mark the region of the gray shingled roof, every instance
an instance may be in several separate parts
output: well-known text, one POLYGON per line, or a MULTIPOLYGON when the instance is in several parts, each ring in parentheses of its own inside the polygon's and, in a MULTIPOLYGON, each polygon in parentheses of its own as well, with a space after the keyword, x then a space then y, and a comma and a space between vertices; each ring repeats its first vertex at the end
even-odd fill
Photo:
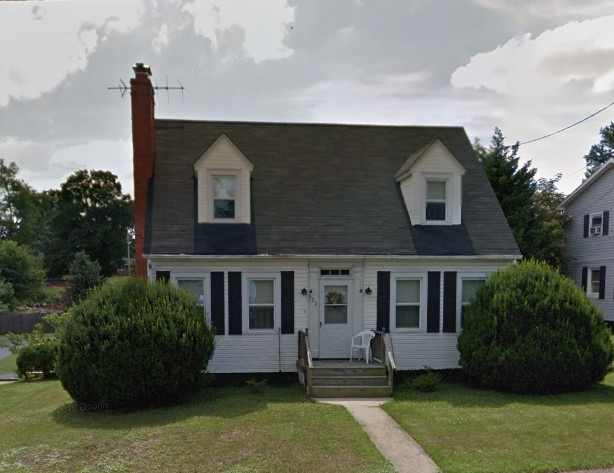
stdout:
POLYGON ((520 253, 490 185, 477 160, 464 130, 458 127, 377 126, 156 120, 156 163, 150 190, 145 248, 145 254, 251 255, 256 254, 431 255, 516 255, 520 253), (411 225, 395 175, 409 156, 435 139, 440 139, 467 171, 463 179, 462 225, 448 226, 411 225), (193 165, 223 132, 254 165, 251 184, 252 224, 197 224, 196 187, 193 165))

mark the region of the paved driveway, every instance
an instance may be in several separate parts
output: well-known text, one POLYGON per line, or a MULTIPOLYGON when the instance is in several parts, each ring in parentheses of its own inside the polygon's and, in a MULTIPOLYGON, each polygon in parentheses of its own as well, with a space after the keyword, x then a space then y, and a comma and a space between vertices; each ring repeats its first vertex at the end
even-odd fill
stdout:
MULTIPOLYGON (((11 353, 8 348, 2 347, 0 347, 0 360, 5 358, 8 357, 11 353)), ((8 344, 8 339, 4 336, 0 336, 0 345, 7 344, 8 344)))

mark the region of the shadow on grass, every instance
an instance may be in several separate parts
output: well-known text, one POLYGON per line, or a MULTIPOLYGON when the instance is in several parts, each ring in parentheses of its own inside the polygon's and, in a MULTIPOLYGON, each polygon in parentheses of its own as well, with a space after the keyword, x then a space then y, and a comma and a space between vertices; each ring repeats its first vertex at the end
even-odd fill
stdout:
POLYGON ((237 418, 265 410, 272 404, 281 403, 306 403, 310 402, 304 395, 299 385, 285 387, 266 387, 262 393, 253 393, 246 387, 204 388, 188 402, 181 404, 170 406, 138 410, 115 410, 109 409, 96 411, 94 406, 82 406, 75 402, 66 403, 53 410, 51 416, 55 422, 75 428, 100 429, 129 429, 137 427, 158 426, 181 422, 193 417, 214 418, 237 418))
POLYGON ((478 408, 498 408, 513 404, 520 404, 542 406, 575 406, 595 404, 611 404, 614 408, 614 387, 609 383, 601 383, 585 391, 560 394, 540 395, 516 394, 506 393, 456 382, 447 382, 442 384, 437 391, 429 393, 420 393, 409 387, 400 386, 395 388, 394 399, 399 402, 424 403, 443 402, 455 407, 478 408))

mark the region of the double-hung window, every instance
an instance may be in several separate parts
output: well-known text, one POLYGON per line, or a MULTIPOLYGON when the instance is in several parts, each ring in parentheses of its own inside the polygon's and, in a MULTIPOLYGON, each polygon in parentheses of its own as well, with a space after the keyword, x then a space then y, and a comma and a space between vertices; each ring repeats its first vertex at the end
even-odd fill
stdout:
POLYGON ((590 236, 598 236, 602 235, 603 213, 595 213, 590 215, 590 221, 589 232, 590 236))
POLYGON ((587 295, 591 297, 599 297, 601 289, 601 268, 589 268, 588 274, 587 295))
POLYGON ((211 177, 213 212, 213 216, 214 220, 221 220, 225 219, 234 220, 236 217, 236 201, 237 179, 237 175, 221 175, 213 174, 211 177))
POLYGON ((280 327, 281 309, 281 282, 279 274, 245 274, 243 282, 243 312, 244 322, 243 326, 250 332, 274 332, 280 327))
MULTIPOLYGON (((202 307, 204 313, 208 313, 206 307, 205 278, 194 276, 175 276, 174 278, 176 285, 192 294, 198 306, 202 307)), ((209 318, 208 314, 206 318, 209 318)))
POLYGON ((440 179, 426 179, 425 220, 430 223, 437 222, 445 222, 447 218, 447 181, 440 179))
POLYGON ((462 329, 464 316, 465 307, 471 302, 476 293, 486 282, 486 276, 461 276, 459 277, 460 287, 460 305, 457 317, 457 330, 462 329))
POLYGON ((424 311, 422 307, 423 295, 423 282, 421 277, 417 276, 408 276, 401 275, 393 277, 393 284, 391 290, 391 329, 399 331, 417 331, 422 329, 424 324, 423 317, 424 311))

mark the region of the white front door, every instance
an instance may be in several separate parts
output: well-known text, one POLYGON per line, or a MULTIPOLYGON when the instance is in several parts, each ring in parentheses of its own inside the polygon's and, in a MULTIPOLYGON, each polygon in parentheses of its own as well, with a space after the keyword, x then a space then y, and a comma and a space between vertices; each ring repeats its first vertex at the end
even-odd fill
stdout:
POLYGON ((327 279, 320 282, 320 343, 319 358, 349 358, 352 330, 352 292, 351 282, 347 280, 331 280, 327 279))

